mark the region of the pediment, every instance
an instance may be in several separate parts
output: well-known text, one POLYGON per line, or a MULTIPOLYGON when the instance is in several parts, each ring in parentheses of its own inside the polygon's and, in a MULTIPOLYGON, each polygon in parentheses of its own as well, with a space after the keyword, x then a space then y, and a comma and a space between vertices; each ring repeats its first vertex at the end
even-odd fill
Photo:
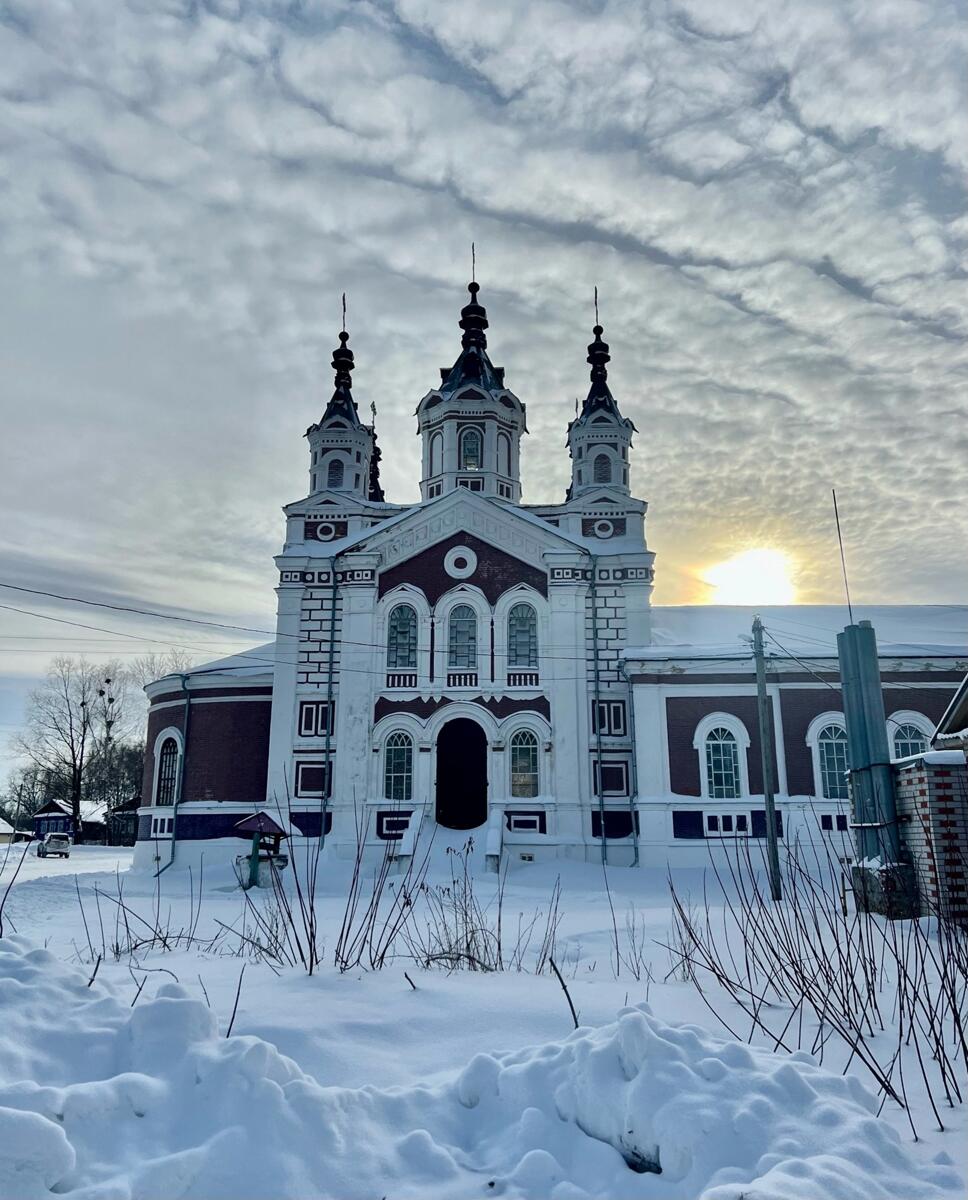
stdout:
POLYGON ((461 534, 471 536, 519 560, 522 564, 541 566, 546 551, 575 550, 575 544, 553 527, 516 513, 511 510, 459 488, 436 501, 420 506, 388 528, 381 530, 377 527, 365 542, 365 550, 380 553, 384 570, 411 559, 425 550, 461 534))

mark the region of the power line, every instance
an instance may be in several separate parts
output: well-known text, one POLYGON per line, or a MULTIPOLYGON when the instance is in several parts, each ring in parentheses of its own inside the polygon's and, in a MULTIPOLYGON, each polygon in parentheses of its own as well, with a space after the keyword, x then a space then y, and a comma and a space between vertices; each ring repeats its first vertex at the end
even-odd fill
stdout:
MULTIPOLYGON (((155 618, 230 630, 235 631, 253 633, 269 637, 275 636, 271 631, 231 624, 187 617, 129 606, 100 602, 84 598, 35 589, 0 581, 0 587, 28 594, 74 603, 155 618)), ((282 635, 294 637, 298 635, 282 635)))

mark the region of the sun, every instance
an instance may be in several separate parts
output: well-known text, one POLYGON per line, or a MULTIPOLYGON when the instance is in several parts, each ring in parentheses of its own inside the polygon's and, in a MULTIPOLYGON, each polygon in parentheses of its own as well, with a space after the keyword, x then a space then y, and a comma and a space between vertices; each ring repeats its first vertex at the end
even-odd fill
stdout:
POLYGON ((709 603, 736 605, 783 604, 795 603, 796 589, 791 578, 792 563, 788 555, 781 550, 761 548, 747 550, 707 569, 701 575, 702 581, 714 589, 709 603))

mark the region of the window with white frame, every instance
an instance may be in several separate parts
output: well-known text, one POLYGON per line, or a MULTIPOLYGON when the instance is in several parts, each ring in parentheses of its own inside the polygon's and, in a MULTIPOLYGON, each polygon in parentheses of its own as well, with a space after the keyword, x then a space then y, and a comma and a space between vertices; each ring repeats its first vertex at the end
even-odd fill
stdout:
POLYGON ((628 762, 623 760, 605 761, 599 763, 596 759, 593 763, 593 787, 595 795, 604 796, 624 796, 629 794, 629 785, 628 762))
POLYGON ((390 613, 388 623, 387 656, 387 668, 392 671, 415 670, 417 663, 417 613, 410 604, 401 604, 394 607, 390 613))
POLYGON ((479 470, 482 465, 482 451, 483 445, 481 433, 478 429, 472 427, 463 430, 460 436, 459 449, 459 465, 461 470, 479 470))
POLYGON ((448 667, 457 670, 477 670, 477 618, 473 609, 467 605, 458 605, 450 613, 448 631, 448 667))
POLYGON ((592 733, 607 736, 623 737, 627 734, 626 713, 626 702, 622 700, 601 700, 598 702, 592 701, 592 733))
POLYGON ((167 737, 163 741, 158 754, 157 783, 155 803, 159 805, 174 805, 177 782, 177 772, 179 753, 179 745, 174 737, 167 737))
POLYGON ((432 435, 430 442, 430 456, 429 471, 430 475, 435 475, 439 473, 441 469, 442 461, 443 439, 442 434, 438 432, 432 435))
POLYGON ((736 799, 742 795, 742 782, 740 773, 739 750, 736 737, 728 728, 717 726, 707 733, 705 739, 705 765, 708 796, 713 799, 736 799))
POLYGON ((598 454, 593 461, 593 483, 611 483, 611 465, 608 456, 604 454, 598 454))
POLYGON ((537 618, 535 610, 529 603, 517 603, 511 609, 508 616, 508 667, 516 669, 536 669, 538 664, 537 651, 537 618))
POLYGON ((412 800, 413 769, 413 742, 411 737, 403 731, 396 731, 387 738, 385 747, 384 794, 388 800, 403 802, 412 800))
POLYGON ((750 819, 748 813, 706 813, 706 837, 744 837, 750 835, 750 819))
POLYGON ((323 761, 300 761, 295 764, 296 796, 302 798, 321 798, 330 794, 330 772, 328 764, 323 761))
POLYGON ((512 735, 510 742, 511 796, 518 798, 529 798, 537 796, 539 791, 538 738, 531 730, 520 730, 512 735))
POLYGON ((899 759, 923 753, 928 750, 928 739, 925 733, 916 725, 908 722, 895 725, 892 736, 893 758, 899 759))
POLYGON ((299 736, 304 738, 313 737, 320 737, 333 732, 330 720, 333 706, 327 701, 313 701, 301 701, 299 708, 299 736))
POLYGON ((344 476, 344 465, 341 459, 336 458, 332 458, 329 462, 327 470, 327 488, 332 489, 337 489, 342 488, 344 476))
POLYGON ((847 756, 847 737, 845 729, 840 724, 829 724, 822 728, 817 738, 817 759, 819 771, 819 788, 821 796, 827 799, 848 799, 849 792, 846 774, 848 769, 847 756))

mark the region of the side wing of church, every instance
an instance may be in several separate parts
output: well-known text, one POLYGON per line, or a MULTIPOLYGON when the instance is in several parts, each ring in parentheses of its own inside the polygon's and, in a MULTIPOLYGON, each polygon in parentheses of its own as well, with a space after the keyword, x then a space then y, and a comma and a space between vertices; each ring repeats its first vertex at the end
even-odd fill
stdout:
MULTIPOLYGON (((260 807, 283 815, 294 837, 321 838, 333 854, 353 856, 360 836, 375 847, 410 836, 419 825, 478 831, 493 859, 569 857, 621 864, 681 861, 710 837, 763 836, 748 652, 713 657, 694 645, 656 646, 652 626, 653 557, 645 540, 646 504, 629 493, 629 462, 634 426, 622 413, 608 386, 609 349, 597 324, 588 351, 591 381, 583 406, 566 428, 572 480, 562 505, 522 505, 519 463, 527 412, 487 353, 487 314, 472 282, 460 319, 461 353, 416 407, 422 467, 419 504, 400 506, 383 498, 375 429, 361 421, 351 384, 354 359, 344 330, 333 358, 335 389, 320 421, 308 428, 309 494, 286 508, 286 540, 278 557, 278 618, 275 644, 153 682, 136 865, 157 868, 244 851, 236 825, 260 807)), ((774 676, 776 754, 788 822, 838 829, 845 807, 830 730, 843 726, 835 674, 816 716, 833 713, 824 729, 810 727, 804 746, 788 747, 780 704, 807 711, 793 693, 816 690, 802 670, 774 676), (785 763, 801 761, 794 794, 785 763)), ((892 657, 893 673, 925 683, 907 726, 927 738, 955 688, 965 647, 918 645, 892 657)))

